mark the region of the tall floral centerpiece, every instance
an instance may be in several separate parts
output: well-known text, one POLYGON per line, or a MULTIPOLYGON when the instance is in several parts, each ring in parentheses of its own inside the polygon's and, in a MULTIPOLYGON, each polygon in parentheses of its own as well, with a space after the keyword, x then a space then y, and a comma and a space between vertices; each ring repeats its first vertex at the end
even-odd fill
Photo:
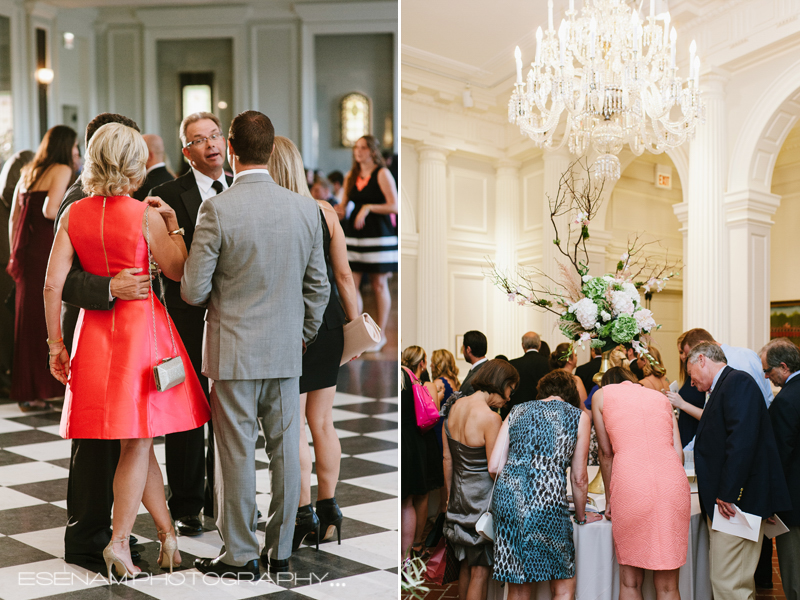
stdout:
POLYGON ((654 360, 647 351, 650 333, 659 328, 651 311, 642 304, 641 290, 647 295, 663 290, 668 281, 676 275, 677 262, 670 262, 667 255, 662 261, 647 254, 646 249, 655 242, 643 242, 639 236, 629 240, 627 249, 618 262, 614 273, 601 276, 589 275, 587 241, 590 237, 589 226, 602 204, 602 181, 594 183, 590 166, 578 160, 562 175, 556 199, 548 198, 552 222, 556 237, 553 242, 571 265, 559 264, 560 277, 553 278, 539 269, 529 270, 518 268, 514 275, 505 274, 493 263, 488 275, 508 296, 508 301, 549 311, 558 315, 557 323, 560 330, 572 343, 568 351, 570 355, 575 344, 589 346, 608 352, 620 345, 634 349, 638 355, 654 360), (565 241, 559 234, 558 222, 562 222, 569 217, 565 241))

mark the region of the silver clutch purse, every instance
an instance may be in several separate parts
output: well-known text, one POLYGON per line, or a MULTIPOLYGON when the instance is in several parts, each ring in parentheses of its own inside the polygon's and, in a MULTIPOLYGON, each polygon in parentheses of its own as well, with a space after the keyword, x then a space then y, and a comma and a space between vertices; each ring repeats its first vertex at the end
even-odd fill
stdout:
POLYGON ((161 363, 153 367, 153 371, 157 390, 161 392, 165 391, 185 381, 185 376, 184 366, 180 357, 164 358, 161 363))
MULTIPOLYGON (((164 285, 158 268, 155 264, 150 250, 149 229, 149 212, 146 208, 145 219, 146 223, 148 256, 151 272, 155 269, 159 282, 161 298, 165 311, 172 344, 173 357, 166 357, 153 367, 153 371, 156 388, 159 392, 163 392, 184 382, 185 378, 185 372, 182 360, 178 354, 172 330, 171 321, 168 313, 164 291, 164 285)), ((150 283, 150 300, 153 319, 153 328, 155 351, 156 357, 158 357, 158 349, 154 303, 152 289, 152 277, 150 283)))

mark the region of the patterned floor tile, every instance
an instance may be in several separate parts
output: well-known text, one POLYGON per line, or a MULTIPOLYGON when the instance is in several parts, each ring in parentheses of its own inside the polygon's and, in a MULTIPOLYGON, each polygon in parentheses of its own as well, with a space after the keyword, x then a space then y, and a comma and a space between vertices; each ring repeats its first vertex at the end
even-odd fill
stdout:
MULTIPOLYGON (((15 403, 0 401, 0 598, 12 600, 111 600, 185 599, 222 600, 260 598, 275 600, 299 600, 311 598, 397 598, 397 575, 388 571, 397 566, 397 459, 397 448, 396 361, 370 360, 368 365, 356 360, 342 368, 333 413, 335 430, 341 439, 343 457, 336 496, 344 514, 340 545, 335 539, 321 543, 319 551, 305 545, 290 557, 290 573, 274 575, 261 568, 261 580, 255 584, 205 577, 193 567, 195 558, 218 556, 222 543, 213 518, 203 518, 205 533, 198 537, 179 537, 183 564, 170 575, 157 566, 159 547, 154 521, 141 505, 133 529, 142 558, 138 565, 146 575, 123 584, 109 585, 99 564, 96 572, 63 562, 63 542, 66 520, 66 489, 71 443, 58 437, 60 414, 53 411, 23 415, 15 403), (388 382, 364 382, 364 378, 390 377, 388 382)), ((257 537, 263 545, 265 522, 271 498, 267 458, 262 437, 257 444, 256 503, 264 515, 258 524, 257 537)), ((155 439, 155 455, 164 474, 164 437, 155 439)), ((311 479, 312 502, 316 502, 317 478, 315 471, 311 479)), ((312 458, 320 449, 312 447, 312 458)))

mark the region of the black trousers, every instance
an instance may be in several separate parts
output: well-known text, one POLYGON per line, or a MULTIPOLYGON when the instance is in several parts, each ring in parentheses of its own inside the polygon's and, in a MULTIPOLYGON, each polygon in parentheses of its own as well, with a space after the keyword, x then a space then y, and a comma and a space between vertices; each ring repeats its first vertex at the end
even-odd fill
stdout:
POLYGON ((113 480, 120 454, 120 442, 115 440, 72 439, 67 495, 68 522, 65 533, 65 558, 70 562, 97 556, 104 549, 111 539, 111 513, 113 502, 113 480))

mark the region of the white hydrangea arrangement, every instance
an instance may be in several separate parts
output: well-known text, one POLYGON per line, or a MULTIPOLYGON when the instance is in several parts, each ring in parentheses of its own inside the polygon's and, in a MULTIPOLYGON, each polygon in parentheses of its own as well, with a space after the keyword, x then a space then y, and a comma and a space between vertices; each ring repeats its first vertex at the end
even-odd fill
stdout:
POLYGON ((494 264, 488 275, 507 295, 509 301, 550 311, 558 315, 558 325, 563 334, 575 344, 582 346, 587 342, 591 347, 609 351, 620 345, 632 348, 640 355, 654 361, 647 351, 650 333, 661 327, 655 320, 651 311, 643 305, 640 290, 648 294, 662 291, 669 280, 680 273, 670 271, 677 263, 655 261, 642 253, 647 243, 641 243, 638 237, 629 242, 627 251, 621 256, 614 274, 592 276, 588 274, 588 254, 585 243, 590 236, 589 227, 601 204, 602 185, 593 185, 589 168, 576 161, 562 177, 557 198, 550 201, 551 219, 557 237, 552 241, 559 250, 572 263, 572 269, 560 263, 561 276, 557 281, 540 270, 528 272, 519 269, 514 280, 500 272, 494 264), (556 217, 571 215, 566 244, 559 238, 556 217), (573 171, 576 165, 583 167, 586 179, 578 179, 573 171))

